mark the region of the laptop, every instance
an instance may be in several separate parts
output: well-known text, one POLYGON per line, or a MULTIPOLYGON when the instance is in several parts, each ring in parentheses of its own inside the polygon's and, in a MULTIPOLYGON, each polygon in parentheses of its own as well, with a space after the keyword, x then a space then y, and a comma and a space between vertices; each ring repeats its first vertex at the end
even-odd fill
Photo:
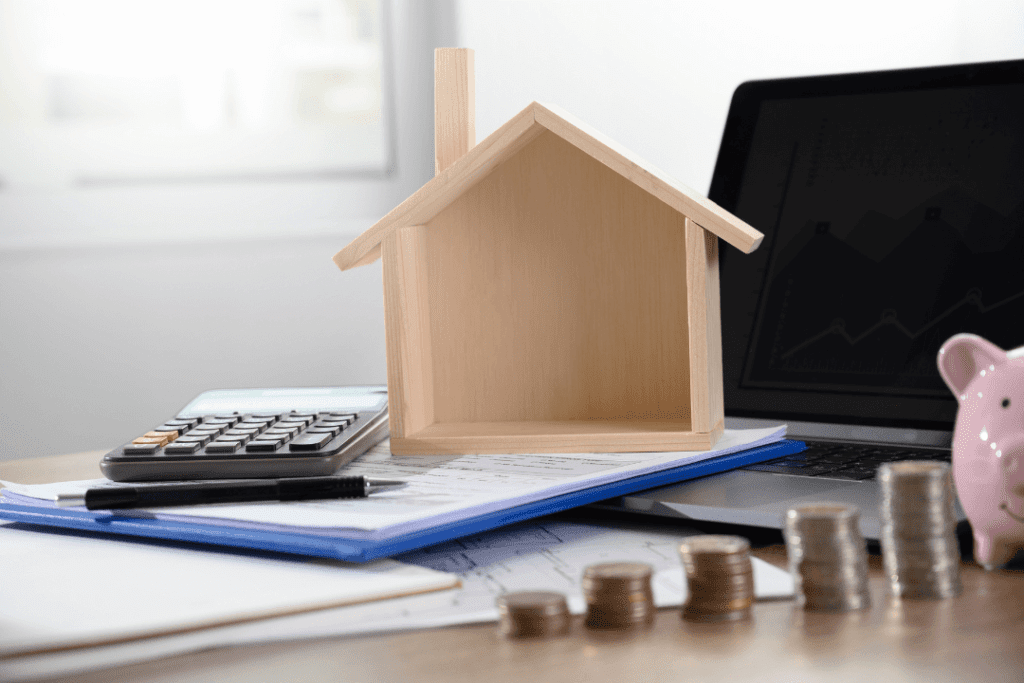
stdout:
POLYGON ((741 84, 733 96, 709 194, 712 200, 765 233, 763 245, 749 256, 727 248, 720 251, 725 423, 734 428, 788 424, 788 437, 808 443, 802 455, 615 499, 602 506, 679 518, 778 528, 788 507, 804 502, 833 501, 858 505, 866 538, 878 538, 880 487, 873 476, 880 462, 922 458, 950 461, 950 445, 957 404, 937 372, 936 355, 943 342, 957 332, 974 332, 1009 350, 1024 341, 1024 91, 1024 61, 759 81, 741 84))

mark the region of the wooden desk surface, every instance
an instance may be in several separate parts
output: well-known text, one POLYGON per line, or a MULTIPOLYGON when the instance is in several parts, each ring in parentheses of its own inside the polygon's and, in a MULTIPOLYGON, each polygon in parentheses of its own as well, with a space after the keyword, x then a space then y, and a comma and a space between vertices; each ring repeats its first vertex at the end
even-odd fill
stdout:
MULTIPOLYGON (((1024 681, 1024 571, 986 572, 971 563, 963 565, 963 595, 947 601, 892 601, 887 595, 878 556, 871 556, 873 607, 862 612, 841 614, 811 613, 796 609, 790 601, 755 603, 752 620, 739 624, 692 624, 681 620, 677 609, 660 610, 653 628, 634 633, 603 633, 587 631, 578 618, 569 637, 536 641, 512 641, 499 638, 492 623, 376 636, 322 639, 283 644, 231 648, 178 656, 60 679, 75 682, 240 681, 445 681, 498 683, 502 681, 670 681, 693 680, 736 681, 1024 681)), ((0 479, 31 483, 98 477, 99 451, 66 456, 0 463, 0 479)), ((785 566, 785 547, 771 546, 754 551, 756 555, 778 566, 785 566)))

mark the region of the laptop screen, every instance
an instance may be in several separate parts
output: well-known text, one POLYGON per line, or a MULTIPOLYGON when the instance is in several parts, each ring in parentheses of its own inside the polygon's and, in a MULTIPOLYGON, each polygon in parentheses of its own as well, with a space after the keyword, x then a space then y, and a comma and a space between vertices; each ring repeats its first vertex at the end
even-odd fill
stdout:
POLYGON ((957 405, 936 370, 936 355, 943 342, 957 332, 974 332, 1007 349, 1024 344, 1024 63, 1016 62, 746 83, 734 95, 710 195, 712 199, 766 234, 762 247, 749 256, 723 248, 721 273, 726 414, 732 415, 950 430, 957 405))

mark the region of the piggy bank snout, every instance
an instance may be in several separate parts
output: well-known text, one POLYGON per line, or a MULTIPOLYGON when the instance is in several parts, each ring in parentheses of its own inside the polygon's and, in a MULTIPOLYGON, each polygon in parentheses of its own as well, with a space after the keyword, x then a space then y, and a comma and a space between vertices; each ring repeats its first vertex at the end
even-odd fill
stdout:
POLYGON ((999 469, 1004 475, 1016 473, 1024 473, 1024 434, 1016 433, 1007 435, 996 432, 991 435, 990 444, 990 452, 985 455, 992 457, 998 462, 999 469))
POLYGON ((997 456, 1000 462, 1000 466, 1004 476, 1010 477, 1014 484, 1010 488, 1016 493, 1018 486, 1017 481, 1024 481, 1024 439, 1019 437, 1002 443, 997 452, 997 456))
POLYGON ((1002 493, 1005 503, 1011 509, 1019 513, 1024 513, 1024 437, 1015 434, 1015 438, 1005 441, 997 451, 1000 472, 1002 479, 1002 493))

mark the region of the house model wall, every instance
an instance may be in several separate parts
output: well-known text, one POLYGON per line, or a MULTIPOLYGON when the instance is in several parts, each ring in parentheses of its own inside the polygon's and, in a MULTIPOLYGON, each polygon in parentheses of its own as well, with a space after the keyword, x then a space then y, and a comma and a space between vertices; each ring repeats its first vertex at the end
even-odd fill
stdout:
POLYGON ((439 50, 436 56, 435 113, 437 176, 334 257, 342 270, 383 258, 392 451, 398 454, 701 450, 712 447, 723 431, 717 237, 722 237, 748 253, 759 245, 762 234, 555 107, 533 103, 478 145, 473 145, 473 54, 467 50, 439 50))

